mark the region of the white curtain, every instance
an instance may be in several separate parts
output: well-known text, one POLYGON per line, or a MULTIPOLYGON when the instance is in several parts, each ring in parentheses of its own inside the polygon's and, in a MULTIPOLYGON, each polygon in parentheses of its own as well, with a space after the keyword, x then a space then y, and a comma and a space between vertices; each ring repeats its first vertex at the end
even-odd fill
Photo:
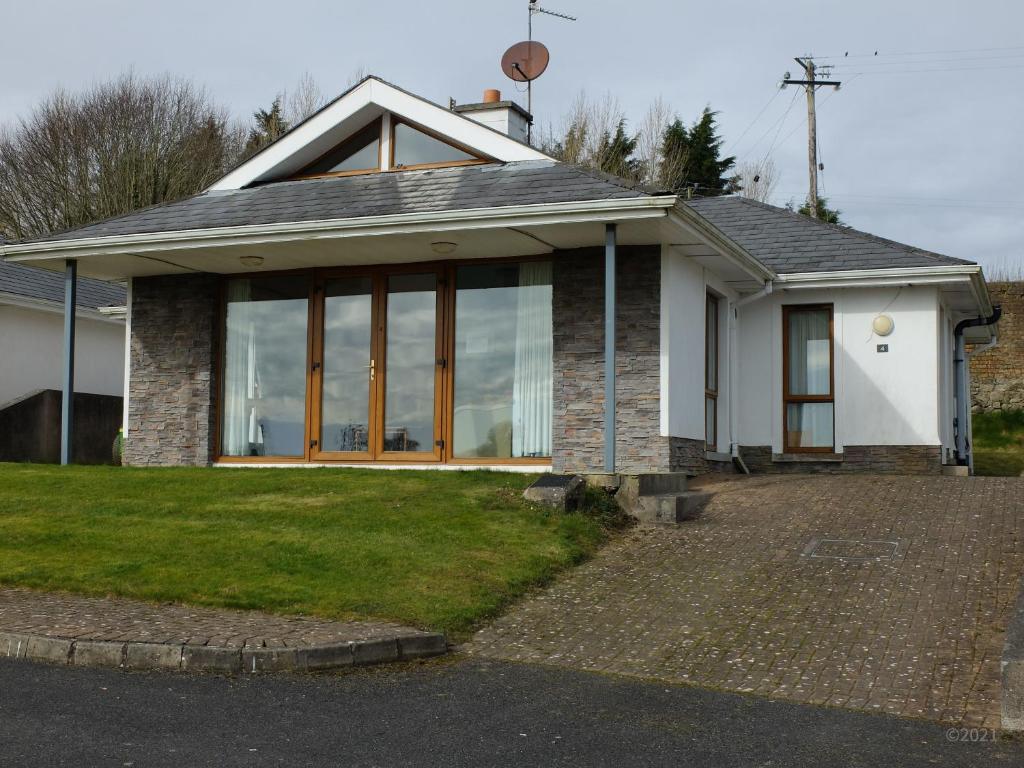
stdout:
POLYGON ((515 343, 515 361, 512 410, 512 457, 551 456, 552 382, 552 266, 550 262, 527 263, 520 264, 515 343))
MULTIPOLYGON (((831 364, 830 313, 826 310, 808 310, 804 311, 791 311, 788 316, 789 330, 789 392, 793 395, 809 394, 814 395, 828 395, 831 391, 831 364)), ((801 433, 800 445, 804 447, 825 447, 833 445, 833 406, 829 403, 791 404, 788 420, 789 431, 801 433)))
POLYGON ((224 398, 224 414, 222 448, 224 455, 237 456, 249 455, 252 448, 263 444, 262 429, 256 409, 260 386, 256 355, 255 324, 251 316, 251 281, 247 279, 237 279, 229 282, 226 339, 224 398))

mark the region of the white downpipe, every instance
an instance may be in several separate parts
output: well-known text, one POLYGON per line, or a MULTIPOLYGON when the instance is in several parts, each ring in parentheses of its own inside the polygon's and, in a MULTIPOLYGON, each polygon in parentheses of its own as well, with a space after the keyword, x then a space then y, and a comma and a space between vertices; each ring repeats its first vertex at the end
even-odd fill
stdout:
POLYGON ((773 282, 768 281, 761 290, 730 303, 728 315, 729 351, 729 431, 731 456, 738 461, 745 473, 749 474, 740 456, 737 424, 739 401, 738 373, 739 313, 740 308, 772 294, 773 290, 773 282))

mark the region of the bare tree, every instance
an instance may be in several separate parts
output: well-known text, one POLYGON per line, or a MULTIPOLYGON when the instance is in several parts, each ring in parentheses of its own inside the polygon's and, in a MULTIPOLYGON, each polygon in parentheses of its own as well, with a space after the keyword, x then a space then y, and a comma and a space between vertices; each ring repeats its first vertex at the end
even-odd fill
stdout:
POLYGON ((612 141, 620 127, 625 124, 625 115, 617 99, 610 92, 595 100, 590 99, 582 90, 572 102, 558 129, 549 128, 539 141, 542 150, 566 163, 596 168, 604 168, 609 162, 609 152, 613 150, 612 141))
POLYGON ((351 73, 347 81, 346 88, 349 88, 355 85, 364 79, 369 74, 363 66, 359 66, 351 73))
POLYGON ((664 162, 664 137, 665 127, 672 119, 673 113, 668 104, 659 96, 649 107, 640 124, 640 128, 636 138, 636 158, 638 162, 639 177, 642 182, 649 185, 656 185, 661 175, 664 162))
POLYGON ((130 73, 75 96, 59 89, 27 116, 0 130, 0 234, 20 239, 69 228, 199 192, 221 176, 237 157, 241 136, 229 126, 226 112, 213 104, 204 91, 188 81, 164 76, 141 79, 130 73))
POLYGON ((308 71, 302 75, 294 88, 290 91, 285 91, 281 96, 281 101, 284 105, 284 115, 288 125, 295 126, 324 106, 327 100, 318 84, 308 71))
POLYGON ((740 167, 739 174, 740 195, 749 199, 765 203, 769 202, 773 194, 778 181, 777 171, 773 160, 769 157, 758 163, 753 162, 747 163, 740 167))

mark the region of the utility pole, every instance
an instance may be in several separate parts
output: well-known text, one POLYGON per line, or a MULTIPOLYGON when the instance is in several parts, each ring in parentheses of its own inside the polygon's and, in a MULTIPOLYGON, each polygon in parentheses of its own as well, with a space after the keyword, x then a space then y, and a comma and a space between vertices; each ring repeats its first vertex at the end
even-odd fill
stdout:
MULTIPOLYGON (((817 147, 815 97, 816 89, 821 86, 831 86, 837 89, 841 86, 841 81, 825 80, 820 80, 816 78, 817 71, 815 63, 810 56, 794 58, 804 71, 806 79, 800 80, 790 79, 790 73, 786 73, 782 82, 783 88, 787 85, 801 85, 805 88, 807 100, 808 150, 809 184, 808 204, 810 215, 814 218, 818 218, 818 173, 819 169, 817 147)), ((827 69, 824 73, 827 78, 830 73, 827 69)))

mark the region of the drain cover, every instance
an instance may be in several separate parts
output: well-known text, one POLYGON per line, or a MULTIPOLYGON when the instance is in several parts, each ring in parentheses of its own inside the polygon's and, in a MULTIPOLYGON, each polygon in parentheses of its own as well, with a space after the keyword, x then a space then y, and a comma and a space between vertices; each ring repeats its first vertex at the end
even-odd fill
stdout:
POLYGON ((803 554, 812 558, 859 561, 872 560, 893 559, 899 552, 900 542, 893 540, 857 540, 817 538, 812 540, 805 549, 803 554))

